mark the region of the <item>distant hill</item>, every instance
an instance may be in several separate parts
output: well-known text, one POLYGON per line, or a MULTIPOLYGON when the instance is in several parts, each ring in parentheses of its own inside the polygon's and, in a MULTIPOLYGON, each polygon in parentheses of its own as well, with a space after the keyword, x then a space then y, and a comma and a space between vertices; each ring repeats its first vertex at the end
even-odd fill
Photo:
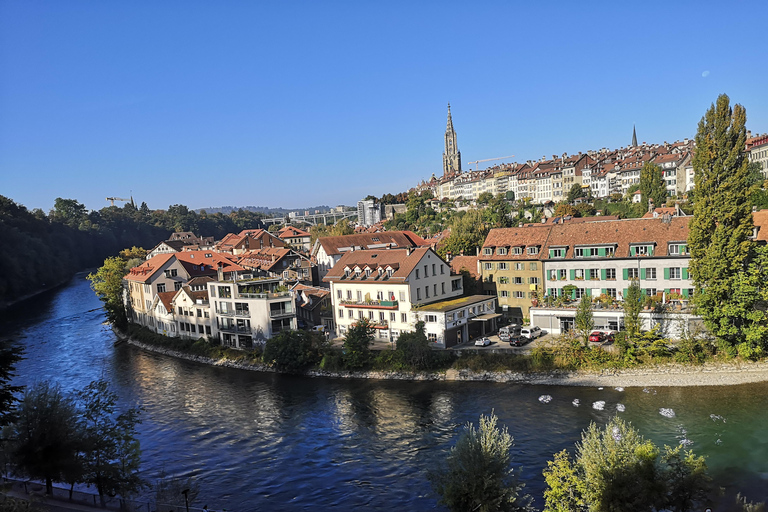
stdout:
POLYGON ((209 214, 221 213, 227 215, 235 211, 240 210, 263 213, 267 215, 278 216, 284 216, 291 212, 303 212, 308 211, 313 215, 317 209, 320 213, 331 211, 330 207, 326 205, 322 205, 320 206, 307 207, 290 209, 280 208, 272 208, 264 206, 245 206, 239 207, 231 206, 211 207, 201 208, 196 210, 197 214, 204 210, 204 211, 209 214))

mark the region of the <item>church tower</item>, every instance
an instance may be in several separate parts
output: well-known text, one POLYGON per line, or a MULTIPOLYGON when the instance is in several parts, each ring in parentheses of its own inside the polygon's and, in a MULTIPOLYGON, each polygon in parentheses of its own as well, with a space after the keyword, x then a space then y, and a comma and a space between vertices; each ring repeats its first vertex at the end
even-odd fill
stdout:
POLYGON ((461 172, 461 155, 458 150, 456 133, 453 126, 450 108, 450 104, 448 104, 448 109, 447 126, 445 134, 445 147, 443 155, 443 175, 452 174, 456 172, 461 172))

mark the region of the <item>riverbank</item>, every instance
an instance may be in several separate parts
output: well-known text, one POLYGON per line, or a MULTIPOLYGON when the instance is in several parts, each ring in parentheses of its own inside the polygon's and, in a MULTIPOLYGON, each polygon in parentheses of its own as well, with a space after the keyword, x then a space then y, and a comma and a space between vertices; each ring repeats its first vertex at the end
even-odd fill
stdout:
MULTIPOLYGON (((724 386, 754 383, 768 381, 768 362, 736 362, 732 363, 706 363, 702 365, 689 365, 669 364, 618 370, 587 371, 569 372, 564 371, 546 372, 480 372, 450 369, 444 372, 429 372, 417 373, 372 371, 350 372, 335 372, 316 370, 309 371, 304 374, 313 377, 359 379, 434 381, 492 382, 522 384, 567 386, 626 387, 677 387, 700 386, 724 386)), ((116 332, 120 339, 140 349, 203 364, 252 371, 277 373, 275 369, 267 365, 246 363, 225 359, 214 359, 181 352, 141 342, 116 332)))

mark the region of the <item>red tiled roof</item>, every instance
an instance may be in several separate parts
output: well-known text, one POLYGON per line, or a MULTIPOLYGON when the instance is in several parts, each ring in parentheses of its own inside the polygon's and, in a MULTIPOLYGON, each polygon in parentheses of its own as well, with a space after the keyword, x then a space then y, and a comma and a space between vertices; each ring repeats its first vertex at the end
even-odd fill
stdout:
POLYGON ((405 249, 359 250, 346 252, 322 280, 329 282, 347 280, 359 282, 404 282, 422 258, 428 252, 432 252, 438 259, 442 261, 429 247, 420 247, 409 250, 405 249), (352 268, 358 267, 362 269, 369 268, 373 271, 370 277, 365 278, 365 273, 361 273, 362 278, 355 278, 354 271, 350 277, 345 278, 345 271, 347 267, 352 268), (393 275, 388 277, 385 270, 390 266, 393 270, 393 275), (377 275, 379 267, 385 271, 382 278, 377 275))
POLYGON ((167 292, 158 292, 157 296, 165 308, 170 314, 174 312, 173 308, 172 303, 173 298, 177 295, 178 291, 171 291, 167 292))
POLYGON ((356 248, 365 248, 390 246, 394 248, 415 247, 427 246, 430 244, 411 231, 388 231, 379 233, 369 233, 327 237, 322 237, 317 240, 328 255, 338 255, 342 253, 341 248, 355 247, 356 248))
POLYGON ((456 274, 460 274, 462 270, 466 270, 469 272, 470 276, 476 279, 480 277, 477 271, 477 264, 479 257, 477 256, 456 256, 449 262, 452 272, 456 274))

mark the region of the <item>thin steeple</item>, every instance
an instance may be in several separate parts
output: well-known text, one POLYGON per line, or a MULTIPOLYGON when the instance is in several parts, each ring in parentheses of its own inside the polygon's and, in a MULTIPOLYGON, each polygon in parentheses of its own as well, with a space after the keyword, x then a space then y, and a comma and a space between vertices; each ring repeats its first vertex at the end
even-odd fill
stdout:
MULTIPOLYGON (((632 145, 633 147, 637 147, 637 141, 635 125, 633 123, 633 128, 632 145)), ((450 113, 449 114, 450 116, 450 113)))
POLYGON ((444 175, 449 175, 457 172, 461 173, 461 156, 458 149, 456 133, 453 126, 452 117, 450 107, 450 102, 448 105, 447 126, 445 136, 445 147, 443 155, 443 171, 444 175))

